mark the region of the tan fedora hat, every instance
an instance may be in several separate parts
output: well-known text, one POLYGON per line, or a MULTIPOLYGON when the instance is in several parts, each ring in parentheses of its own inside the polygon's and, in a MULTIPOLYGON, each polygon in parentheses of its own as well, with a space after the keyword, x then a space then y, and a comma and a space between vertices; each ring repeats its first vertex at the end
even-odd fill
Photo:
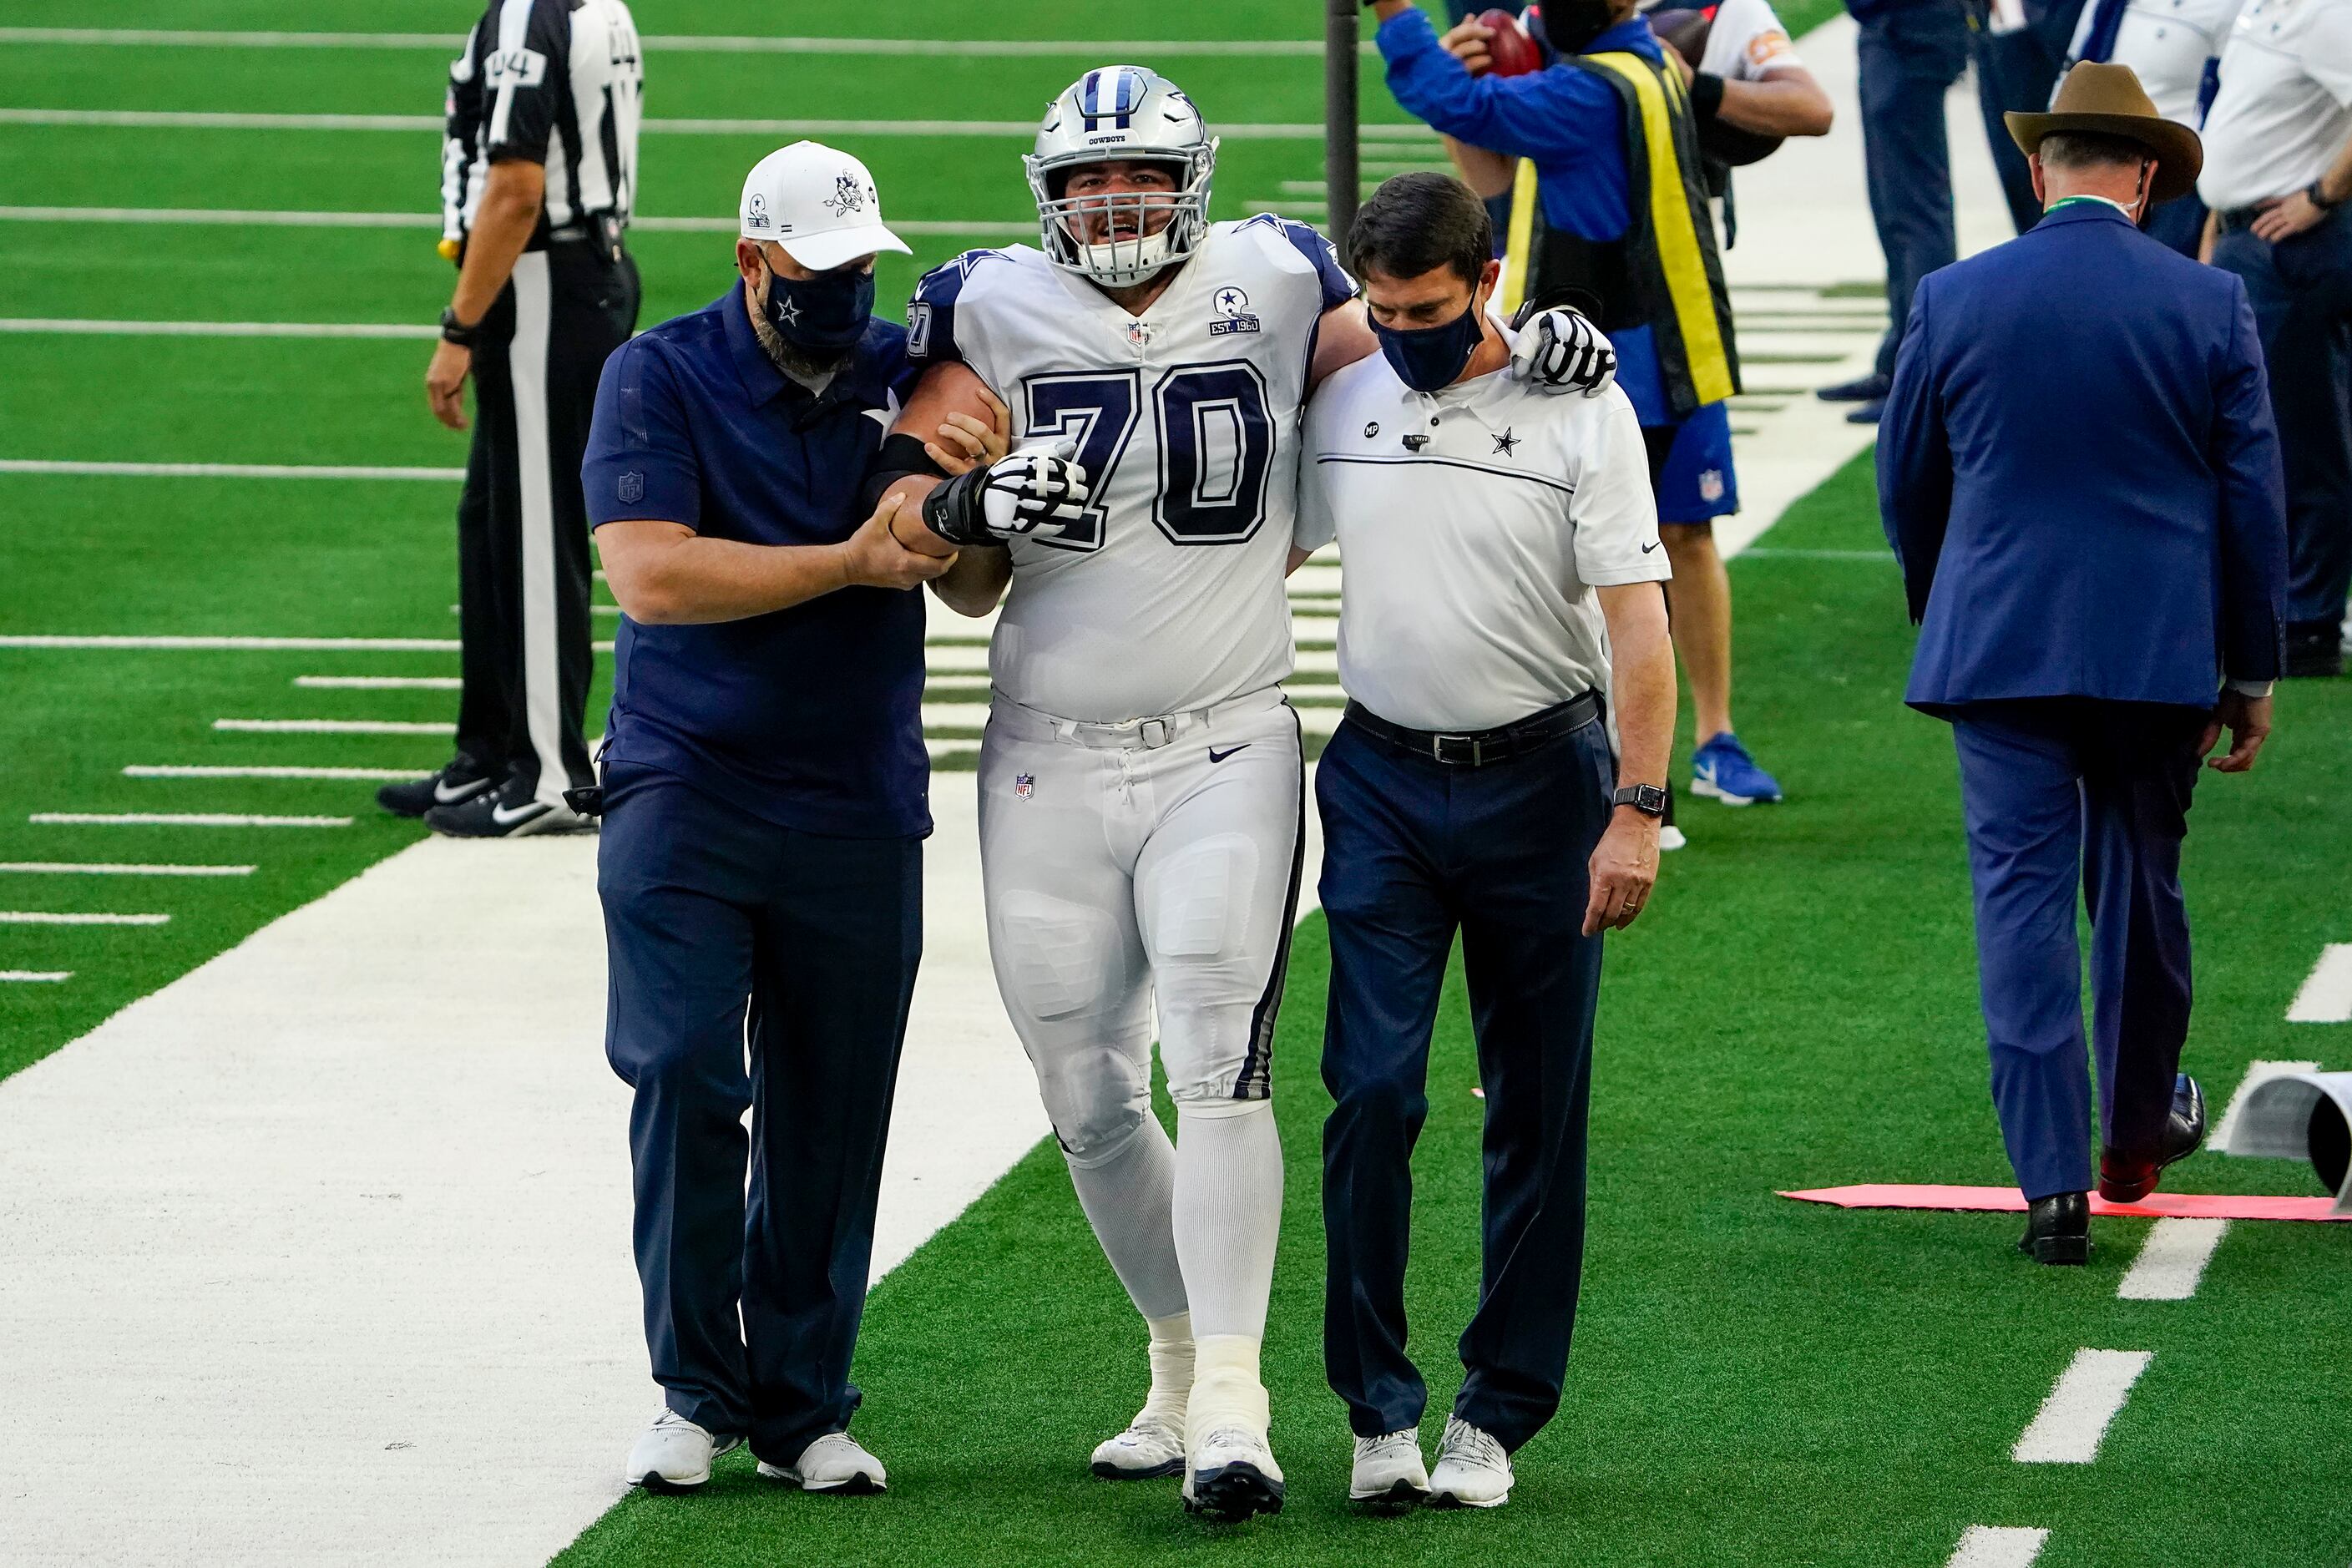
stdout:
POLYGON ((2049 113, 2007 112, 2003 119, 2014 141, 2029 156, 2036 153, 2043 138, 2054 132, 2075 132, 2102 133, 2131 140, 2147 148, 2158 162, 2148 194, 2158 204, 2187 194, 2194 185, 2202 163, 2201 142, 2194 131, 2161 116, 2129 67, 2084 61, 2070 70, 2059 86, 2049 113))

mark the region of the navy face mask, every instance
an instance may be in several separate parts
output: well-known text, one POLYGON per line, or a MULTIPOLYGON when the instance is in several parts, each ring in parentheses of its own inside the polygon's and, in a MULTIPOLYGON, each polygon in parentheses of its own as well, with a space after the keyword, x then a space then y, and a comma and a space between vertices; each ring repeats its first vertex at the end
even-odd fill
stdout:
POLYGON ((803 279, 789 279, 771 269, 764 309, 766 320, 786 343, 820 357, 843 354, 858 343, 871 317, 875 296, 875 280, 872 271, 838 269, 803 279))
POLYGON ((1475 292, 1470 306, 1454 321, 1423 329, 1391 329, 1368 317, 1384 355, 1404 384, 1420 392, 1433 393, 1458 378, 1483 337, 1475 292))

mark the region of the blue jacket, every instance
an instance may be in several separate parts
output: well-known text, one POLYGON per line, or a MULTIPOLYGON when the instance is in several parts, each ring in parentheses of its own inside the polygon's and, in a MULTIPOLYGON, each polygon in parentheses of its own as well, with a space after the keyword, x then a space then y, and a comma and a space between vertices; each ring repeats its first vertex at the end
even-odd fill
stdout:
POLYGON ((2279 674, 2285 538, 2284 480, 2264 366, 2246 292, 2236 276, 2188 260, 2141 233, 2112 205, 2088 200, 2059 207, 2021 237, 1928 276, 1918 288, 1880 427, 1877 461, 1882 522, 1903 568, 1912 617, 1923 625, 1906 700, 1933 713, 1979 700, 2055 695, 2211 707, 2222 679, 2265 680, 2279 674))

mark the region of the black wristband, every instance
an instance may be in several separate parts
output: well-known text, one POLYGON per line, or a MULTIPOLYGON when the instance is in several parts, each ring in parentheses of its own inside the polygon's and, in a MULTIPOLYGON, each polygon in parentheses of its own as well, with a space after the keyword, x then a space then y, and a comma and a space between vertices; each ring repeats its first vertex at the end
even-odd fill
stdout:
POLYGON ((1715 121, 1725 93, 1726 79, 1715 74, 1701 71, 1695 74, 1687 90, 1698 123, 1705 124, 1715 121))
POLYGON ((920 438, 903 433, 894 433, 886 437, 869 467, 868 475, 860 489, 860 505, 868 514, 877 506, 884 492, 900 479, 917 475, 948 479, 947 471, 929 456, 920 438))
POLYGON ((462 324, 453 308, 445 308, 440 322, 440 336, 444 342, 470 350, 475 346, 481 326, 478 321, 470 326, 462 324))
POLYGON ((2326 199, 2324 191, 2325 175, 2315 179, 2307 188, 2305 194, 2313 205, 2324 212, 2329 212, 2343 205, 2342 200, 2333 201, 2326 199))
POLYGON ((982 491, 989 471, 986 468, 976 468, 934 489, 922 503, 923 522, 942 540, 961 548, 1002 543, 986 531, 982 511, 982 491))

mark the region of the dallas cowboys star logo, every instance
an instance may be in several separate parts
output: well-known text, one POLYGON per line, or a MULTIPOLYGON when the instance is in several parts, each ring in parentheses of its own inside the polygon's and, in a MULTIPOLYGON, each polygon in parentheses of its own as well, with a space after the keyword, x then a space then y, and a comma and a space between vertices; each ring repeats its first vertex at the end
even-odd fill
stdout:
POLYGON ((1511 428, 1507 427, 1501 435, 1492 437, 1494 444, 1493 452, 1496 454, 1508 456, 1514 454, 1517 439, 1511 428))
POLYGON ((778 304, 777 314, 782 325, 789 326, 796 325, 800 318, 800 310, 796 303, 787 297, 778 304))

